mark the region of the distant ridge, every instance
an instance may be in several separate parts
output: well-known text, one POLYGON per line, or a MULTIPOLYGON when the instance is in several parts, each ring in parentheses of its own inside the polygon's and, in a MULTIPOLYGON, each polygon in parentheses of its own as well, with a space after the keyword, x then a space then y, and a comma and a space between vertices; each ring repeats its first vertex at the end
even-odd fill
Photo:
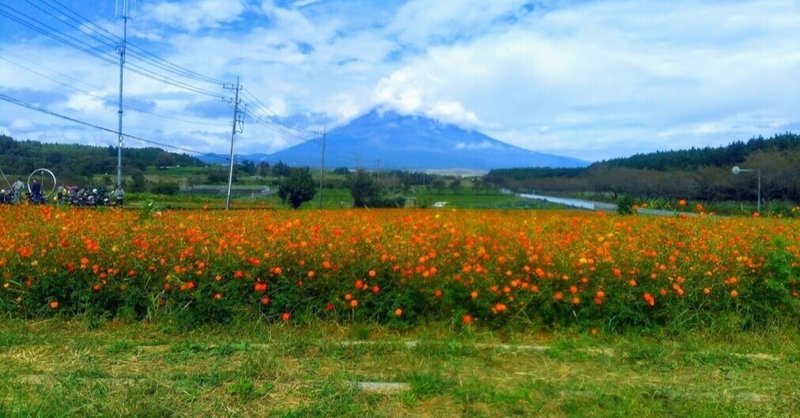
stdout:
MULTIPOLYGON (((382 112, 374 110, 326 134, 326 167, 368 168, 420 170, 430 169, 447 170, 457 169, 486 171, 496 168, 527 167, 586 167, 588 162, 572 158, 532 151, 502 142, 477 131, 468 130, 421 116, 409 116, 390 111, 382 112)), ((247 156, 243 155, 238 158, 254 161, 283 162, 292 166, 316 166, 320 165, 321 139, 317 138, 269 155, 247 156)))

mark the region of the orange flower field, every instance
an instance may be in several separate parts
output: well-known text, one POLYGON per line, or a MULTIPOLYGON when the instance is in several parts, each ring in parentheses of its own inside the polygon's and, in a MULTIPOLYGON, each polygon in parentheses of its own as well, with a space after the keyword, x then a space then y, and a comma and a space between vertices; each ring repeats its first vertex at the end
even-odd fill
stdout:
POLYGON ((749 219, 706 216, 657 218, 587 212, 427 210, 254 211, 125 211, 3 206, 0 213, 5 221, 0 228, 0 312, 11 317, 33 317, 82 315, 126 319, 168 318, 196 322, 223 322, 238 318, 263 318, 270 321, 301 321, 313 318, 407 324, 428 319, 476 325, 499 326, 511 323, 549 326, 574 323, 596 325, 611 329, 674 323, 700 324, 715 317, 736 318, 742 326, 758 326, 776 319, 799 319, 797 278, 800 267, 800 223, 796 220, 771 218, 749 219))

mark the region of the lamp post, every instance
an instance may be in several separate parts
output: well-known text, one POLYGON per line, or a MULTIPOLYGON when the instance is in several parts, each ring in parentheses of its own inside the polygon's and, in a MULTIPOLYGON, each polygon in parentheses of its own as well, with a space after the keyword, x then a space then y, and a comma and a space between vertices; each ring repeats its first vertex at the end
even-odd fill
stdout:
POLYGON ((737 175, 742 172, 757 172, 757 178, 758 190, 757 188, 758 198, 757 211, 760 215, 761 209, 761 173, 760 169, 743 169, 738 166, 734 166, 732 169, 732 174, 737 175))

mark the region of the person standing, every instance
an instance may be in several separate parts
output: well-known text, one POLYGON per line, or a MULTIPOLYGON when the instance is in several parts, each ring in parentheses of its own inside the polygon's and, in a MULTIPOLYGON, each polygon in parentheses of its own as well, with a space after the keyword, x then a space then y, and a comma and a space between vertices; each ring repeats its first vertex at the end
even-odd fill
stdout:
POLYGON ((12 185, 13 198, 13 202, 16 203, 20 203, 21 201, 21 194, 23 187, 24 189, 24 184, 21 179, 22 178, 18 178, 12 185))
POLYGON ((42 200, 41 189, 41 185, 38 180, 39 179, 33 179, 33 181, 31 185, 31 197, 32 203, 36 204, 40 204, 43 203, 42 200))
POLYGON ((118 187, 115 191, 115 206, 120 207, 124 206, 123 205, 124 195, 124 191, 122 187, 118 187))

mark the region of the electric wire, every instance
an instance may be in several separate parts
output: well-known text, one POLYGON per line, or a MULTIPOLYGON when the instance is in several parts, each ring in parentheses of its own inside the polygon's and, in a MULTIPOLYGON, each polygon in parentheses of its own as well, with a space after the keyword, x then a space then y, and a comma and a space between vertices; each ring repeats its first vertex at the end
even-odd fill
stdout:
MULTIPOLYGON (((0 55, 0 59, 34 74, 73 90, 104 101, 108 101, 108 98, 87 90, 75 86, 49 76, 30 67, 0 55)), ((188 119, 180 117, 170 116, 144 109, 128 103, 127 108, 136 112, 146 114, 160 118, 198 125, 211 126, 218 126, 219 124, 188 119)), ((67 75, 51 69, 42 66, 29 60, 25 60, 44 68, 66 78, 72 78, 67 75)), ((0 47, 0 50, 9 55, 17 56, 15 54, 11 54, 0 47)), ((101 90, 103 89, 93 86, 85 85, 95 90, 101 90)))
POLYGON ((304 138, 310 135, 319 134, 319 132, 305 130, 299 128, 275 121, 274 119, 281 116, 280 115, 259 99, 245 87, 242 88, 242 94, 245 100, 249 101, 251 105, 254 109, 253 112, 261 116, 262 121, 267 120, 276 125, 280 126, 288 131, 290 135, 300 138, 304 138))
MULTIPOLYGON (((7 5, 0 4, 0 6, 11 11, 11 12, 0 9, 0 16, 4 16, 39 33, 57 41, 58 42, 93 56, 110 64, 116 64, 116 55, 107 56, 94 51, 99 47, 94 46, 39 21, 7 5)), ((128 63, 130 71, 166 84, 189 91, 215 98, 224 98, 219 93, 176 80, 166 76, 158 74, 136 63, 128 63)))
MULTIPOLYGON (((87 36, 100 45, 96 46, 68 34, 27 15, 12 7, 0 3, 0 15, 31 29, 62 44, 78 50, 108 63, 117 65, 117 55, 97 51, 104 46, 118 48, 122 43, 122 39, 98 25, 56 0, 43 0, 44 4, 54 12, 48 11, 29 0, 25 1, 47 15, 87 36)), ((173 63, 128 42, 126 52, 137 61, 128 63, 129 71, 181 89, 215 98, 226 99, 222 95, 210 90, 195 86, 155 72, 144 66, 149 65, 182 77, 197 81, 225 85, 222 81, 196 72, 173 63)), ((259 124, 281 135, 285 135, 306 141, 309 135, 318 135, 319 132, 304 130, 278 122, 274 119, 280 116, 253 93, 243 87, 242 95, 246 106, 252 107, 248 115, 259 124)), ((192 123, 203 124, 196 122, 162 115, 130 107, 134 110, 160 117, 192 123)), ((98 95, 67 85, 75 90, 106 100, 98 95)), ((36 71, 31 71, 52 81, 63 83, 36 71)), ((47 113, 51 112, 34 106, 33 109, 47 113)), ((147 141, 142 138, 122 134, 130 138, 147 141)), ((110 129, 109 132, 118 133, 110 129)), ((54 114, 59 117, 66 116, 54 114)))
MULTIPOLYGON (((118 36, 105 29, 56 0, 43 0, 46 6, 55 11, 61 13, 67 19, 75 23, 68 25, 74 29, 86 33, 84 29, 90 30, 102 39, 87 33, 87 35, 100 42, 107 41, 109 46, 113 48, 117 47, 122 44, 122 39, 118 36)), ((146 50, 129 41, 126 41, 126 54, 139 59, 173 74, 198 81, 214 84, 224 84, 224 81, 204 75, 173 63, 146 50)), ((25 1, 52 17, 66 24, 68 24, 62 19, 34 4, 32 0, 25 1)))
MULTIPOLYGON (((58 113, 39 106, 34 105, 12 97, 0 93, 0 99, 7 102, 39 112, 63 119, 75 123, 103 131, 119 135, 118 131, 58 113)), ((121 134, 123 137, 167 148, 174 149, 194 154, 204 155, 226 161, 229 161, 229 158, 184 147, 173 145, 162 142, 152 140, 139 136, 123 133, 121 134)))

